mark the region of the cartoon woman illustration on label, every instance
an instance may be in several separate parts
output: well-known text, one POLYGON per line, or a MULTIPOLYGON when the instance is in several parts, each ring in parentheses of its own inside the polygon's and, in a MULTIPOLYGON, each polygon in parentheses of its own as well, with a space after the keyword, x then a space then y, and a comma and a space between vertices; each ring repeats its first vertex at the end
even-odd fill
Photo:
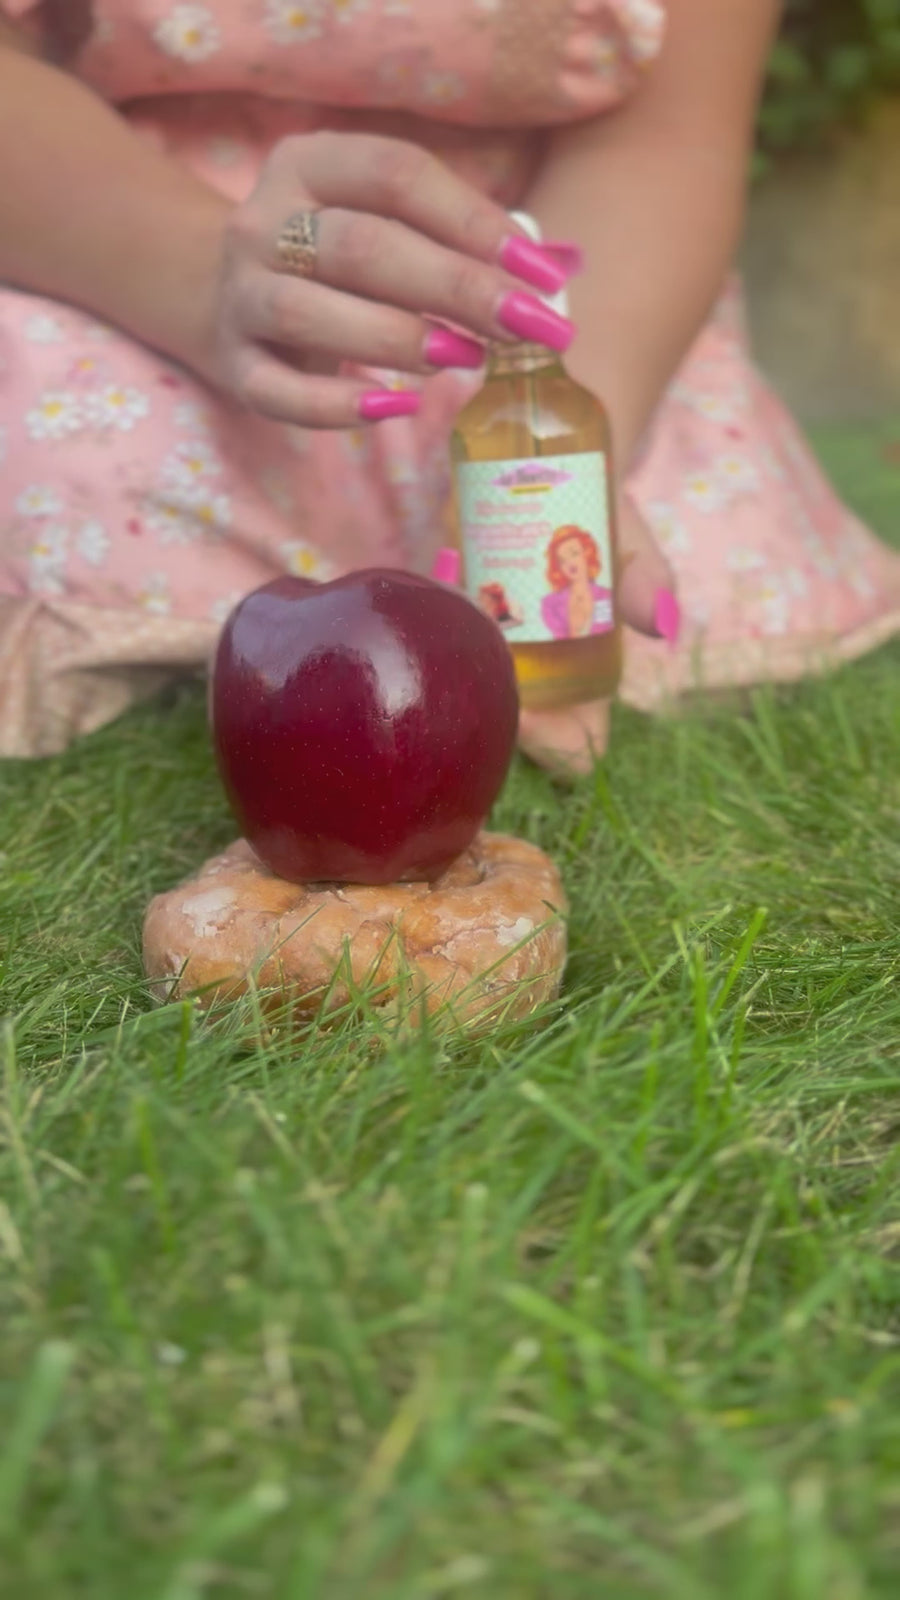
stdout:
POLYGON ((588 532, 574 524, 556 528, 547 550, 547 579, 552 591, 543 598, 541 605, 542 620, 549 633, 557 640, 578 638, 610 631, 614 623, 612 590, 598 582, 604 564, 597 542, 588 532))

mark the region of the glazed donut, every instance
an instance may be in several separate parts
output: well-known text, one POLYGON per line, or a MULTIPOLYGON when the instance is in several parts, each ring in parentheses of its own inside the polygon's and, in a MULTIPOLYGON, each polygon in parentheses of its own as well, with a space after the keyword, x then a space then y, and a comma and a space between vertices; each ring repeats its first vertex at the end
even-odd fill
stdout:
POLYGON ((558 994, 566 956, 566 899, 556 867, 536 846, 508 836, 482 833, 436 882, 379 886, 293 884, 269 874, 243 839, 236 842, 179 887, 157 896, 147 909, 143 934, 144 965, 155 998, 161 1002, 193 996, 204 1009, 257 987, 267 1005, 311 1021, 343 1008, 362 991, 371 1005, 412 1018, 442 1014, 473 1029, 488 1027, 501 1016, 522 1017, 558 994))

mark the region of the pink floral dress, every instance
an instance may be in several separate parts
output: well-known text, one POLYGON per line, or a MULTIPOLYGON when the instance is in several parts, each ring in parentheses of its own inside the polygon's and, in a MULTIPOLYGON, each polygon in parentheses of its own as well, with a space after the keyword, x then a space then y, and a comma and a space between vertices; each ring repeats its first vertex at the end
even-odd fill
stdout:
MULTIPOLYGON (((447 433, 466 389, 453 374, 429 379, 420 417, 329 437, 250 417, 162 358, 72 307, 0 287, 0 755, 35 755, 58 750, 178 672, 204 665, 225 614, 240 595, 282 570, 320 577, 360 564, 393 563, 427 569, 442 535, 448 495, 447 433)), ((540 129, 610 110, 628 94, 664 44, 664 6, 656 0, 94 0, 92 26, 68 68, 123 111, 136 128, 235 199, 249 192, 267 150, 284 134, 325 126, 411 130, 508 206, 522 202, 539 153, 540 129)), ((738 290, 730 286, 659 409, 628 486, 677 570, 686 626, 680 650, 629 637, 623 696, 649 709, 686 690, 792 677, 873 646, 900 626, 900 559, 886 550, 837 502, 796 429, 749 361, 738 290)), ((0 10, 23 17, 37 0, 0 0, 0 10)))

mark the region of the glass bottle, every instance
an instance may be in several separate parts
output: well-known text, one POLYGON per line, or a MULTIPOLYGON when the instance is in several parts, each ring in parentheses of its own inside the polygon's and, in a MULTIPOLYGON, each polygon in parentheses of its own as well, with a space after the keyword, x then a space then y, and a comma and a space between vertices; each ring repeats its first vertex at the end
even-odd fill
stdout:
MULTIPOLYGON (((523 707, 548 710, 614 694, 621 674, 621 632, 615 604, 617 568, 610 430, 607 415, 599 400, 569 375, 561 358, 538 345, 495 345, 490 354, 485 383, 458 416, 452 442, 456 533, 466 592, 501 625, 513 653, 523 707)), ((538 241, 541 233, 532 219, 517 213, 515 220, 538 241)), ((564 316, 568 311, 564 293, 548 302, 564 316)))

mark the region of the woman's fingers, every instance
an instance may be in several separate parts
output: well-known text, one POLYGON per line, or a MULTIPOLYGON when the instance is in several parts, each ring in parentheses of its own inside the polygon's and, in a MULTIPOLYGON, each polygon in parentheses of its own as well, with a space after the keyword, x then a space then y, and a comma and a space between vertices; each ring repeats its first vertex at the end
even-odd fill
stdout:
POLYGON ((605 752, 609 736, 610 702, 602 700, 552 711, 521 710, 518 741, 521 749, 534 761, 560 779, 571 780, 590 771, 605 752))
POLYGON ((570 322, 549 309, 537 296, 514 286, 504 271, 440 245, 404 224, 368 214, 327 207, 319 215, 317 280, 331 287, 387 305, 441 318, 471 330, 485 338, 531 339, 560 351, 569 347, 574 331, 570 322))
MULTIPOLYGON (((621 618, 637 631, 676 644, 681 619, 671 569, 661 553, 651 532, 627 493, 621 496, 619 520, 620 575, 618 593, 621 618)), ((570 779, 588 772, 604 753, 609 737, 610 702, 600 700, 553 711, 522 711, 520 719, 520 745, 527 755, 558 777, 570 779)))
POLYGON ((484 337, 534 341, 562 351, 571 343, 574 327, 523 286, 524 281, 546 291, 561 287, 566 275, 551 255, 516 233, 503 210, 462 180, 430 154, 401 142, 369 136, 325 133, 287 139, 271 153, 256 192, 234 215, 230 231, 231 252, 239 263, 259 265, 283 275, 277 244, 291 213, 313 211, 316 216, 316 281, 381 304, 452 322, 484 337))
POLYGON ((544 293, 560 288, 566 275, 551 255, 517 233, 502 208, 478 192, 430 154, 400 141, 375 136, 325 132, 286 139, 270 154, 254 193, 232 213, 226 236, 217 317, 217 361, 231 392, 267 416, 315 427, 344 427, 356 422, 359 405, 373 417, 418 407, 418 396, 365 399, 360 389, 334 373, 343 362, 420 374, 444 368, 477 368, 483 361, 482 340, 524 340, 564 351, 575 333, 571 323, 522 286, 526 282, 544 293), (316 256, 313 277, 302 279, 286 271, 277 246, 291 215, 306 211, 316 215, 316 256))
POLYGON ((652 533, 626 491, 620 498, 619 527, 619 570, 618 599, 622 619, 634 629, 651 637, 661 637, 674 645, 680 628, 680 617, 673 574, 652 533))
POLYGON ((426 323, 421 317, 347 294, 325 284, 300 282, 289 276, 258 271, 248 280, 243 299, 243 328, 246 336, 309 358, 326 355, 336 364, 346 360, 360 365, 421 374, 448 367, 476 369, 484 363, 483 345, 458 333, 426 323))
POLYGON ((374 389, 369 385, 340 377, 299 371, 260 347, 246 346, 235 361, 231 377, 233 391, 241 402, 257 413, 277 421, 313 429, 345 429, 393 417, 414 415, 422 405, 419 392, 374 389))
POLYGON ((287 138, 274 150, 267 164, 266 194, 307 193, 316 207, 344 209, 396 220, 456 252, 502 268, 543 293, 556 293, 565 283, 565 273, 553 257, 517 232, 503 208, 473 188, 434 155, 410 143, 381 136, 324 131, 287 138))

